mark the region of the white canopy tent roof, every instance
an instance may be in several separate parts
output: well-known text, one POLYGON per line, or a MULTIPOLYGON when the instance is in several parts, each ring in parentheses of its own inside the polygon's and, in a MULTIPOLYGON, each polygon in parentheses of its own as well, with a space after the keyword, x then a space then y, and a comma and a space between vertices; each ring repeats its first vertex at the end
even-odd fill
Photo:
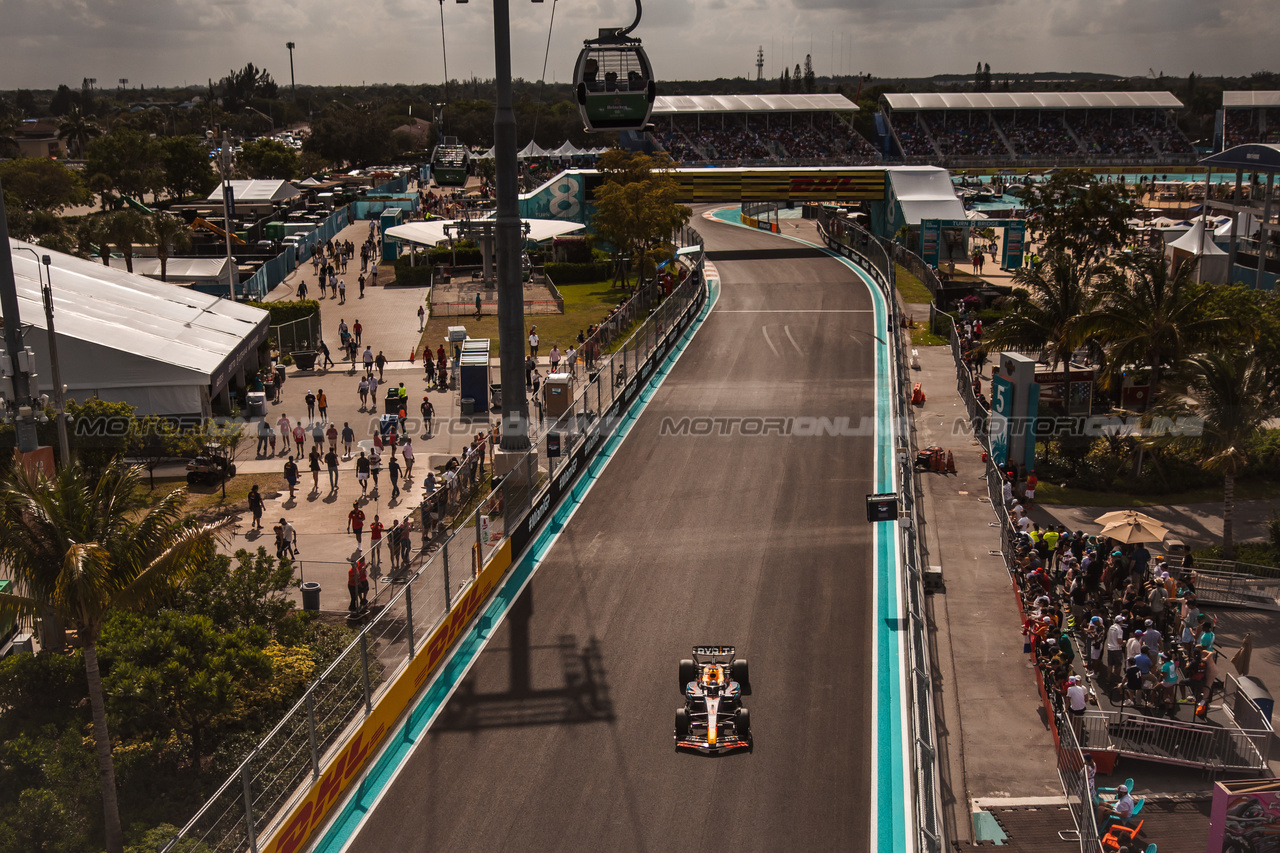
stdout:
MULTIPOLYGON (((419 245, 434 246, 448 238, 445 229, 445 225, 451 225, 460 220, 433 220, 425 222, 411 222, 386 229, 385 235, 410 243, 419 245)), ((539 219, 522 220, 531 227, 526 239, 538 242, 585 229, 584 224, 561 220, 539 219)))
POLYGON ((949 173, 943 168, 927 167, 903 167, 887 170, 891 196, 901 207, 907 225, 917 226, 926 219, 963 220, 968 218, 962 202, 956 197, 949 173))
MULTIPOLYGON (((197 282, 206 283, 226 283, 228 279, 227 269, 229 262, 225 257, 176 258, 170 257, 166 266, 166 283, 178 285, 197 282)), ((133 273, 160 281, 161 266, 158 258, 134 256, 133 261, 133 273)), ((126 266, 124 259, 113 257, 109 261, 112 268, 124 270, 126 266)))
POLYGON ((54 321, 63 379, 69 398, 83 400, 92 396, 135 404, 140 413, 172 415, 209 414, 209 394, 218 394, 241 367, 252 368, 258 347, 266 338, 270 316, 263 310, 169 284, 12 239, 10 243, 22 324, 42 331, 26 335, 26 343, 35 350, 42 375, 47 377, 49 360, 47 326, 40 286, 43 269, 36 256, 48 255, 51 260, 49 271, 54 303, 54 321))
POLYGON ((1202 221, 1196 220, 1186 233, 1173 242, 1168 244, 1167 248, 1179 250, 1195 255, 1214 256, 1226 256, 1227 252, 1216 245, 1213 241, 1213 235, 1211 230, 1206 228, 1202 221))
POLYGON ((546 156, 549 152, 541 147, 535 142, 531 140, 525 147, 518 152, 517 158, 525 158, 546 156))
POLYGON ((566 140, 563 144, 549 153, 554 156, 576 156, 584 153, 583 150, 578 148, 569 141, 566 140))
MULTIPOLYGON (((286 180, 231 180, 231 185, 234 199, 238 202, 253 203, 261 203, 287 200, 301 195, 301 191, 286 180)), ((220 184, 205 200, 212 202, 222 201, 222 188, 220 184)))
POLYGON ((1173 265, 1194 257, 1196 266, 1196 276, 1198 280, 1218 284, 1225 283, 1228 277, 1228 254, 1212 241, 1212 227, 1207 228, 1204 222, 1197 219, 1185 233, 1165 246, 1165 257, 1172 270, 1173 265))
POLYGON ((820 111, 857 112, 858 106, 842 94, 777 94, 773 95, 694 95, 658 96, 655 101, 653 115, 688 115, 704 113, 781 112, 820 111))
POLYGON ((994 92, 990 93, 887 93, 880 97, 892 110, 903 111, 919 110, 1060 109, 1133 109, 1137 108, 1158 109, 1180 109, 1184 106, 1181 101, 1169 92, 1090 92, 1080 93, 1058 92, 994 92))

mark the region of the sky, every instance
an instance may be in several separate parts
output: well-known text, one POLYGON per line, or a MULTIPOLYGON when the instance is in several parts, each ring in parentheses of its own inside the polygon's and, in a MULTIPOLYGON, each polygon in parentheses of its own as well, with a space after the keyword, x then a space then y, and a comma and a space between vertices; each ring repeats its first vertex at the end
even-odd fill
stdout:
MULTIPOLYGON (((806 0, 647 0, 638 30, 659 80, 754 76, 757 48, 765 50, 764 75, 773 79, 811 54, 817 75, 869 73, 877 77, 970 73, 978 62, 989 63, 997 80, 1002 72, 1091 71, 1140 76, 1152 70, 1170 75, 1242 75, 1261 70, 1280 71, 1280 7, 1272 0, 806 0)), ((99 88, 115 88, 120 78, 149 87, 204 83, 253 62, 283 84, 289 83, 288 41, 295 41, 294 68, 298 84, 337 85, 438 82, 443 79, 441 11, 450 79, 494 76, 492 0, 441 4, 427 0, 0 0, 0 89, 78 87, 84 77, 96 77, 99 88)), ((547 81, 567 82, 582 41, 602 27, 625 26, 634 18, 634 4, 623 0, 551 0, 540 4, 511 0, 513 75, 529 80, 541 79, 553 9, 547 81)))

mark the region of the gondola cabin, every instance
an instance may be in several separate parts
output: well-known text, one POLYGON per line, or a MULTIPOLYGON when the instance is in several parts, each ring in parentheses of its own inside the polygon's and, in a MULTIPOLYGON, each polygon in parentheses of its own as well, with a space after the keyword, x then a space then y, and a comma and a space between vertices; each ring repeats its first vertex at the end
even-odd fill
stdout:
POLYGON ((443 187, 462 187, 466 185, 469 170, 470 154, 466 146, 459 143, 456 137, 443 137, 434 150, 432 156, 432 175, 437 185, 443 187))
POLYGON ((643 130, 648 126, 657 91, 650 63, 639 41, 628 39, 615 43, 595 43, 587 40, 575 66, 575 92, 584 126, 588 131, 617 130, 643 130))

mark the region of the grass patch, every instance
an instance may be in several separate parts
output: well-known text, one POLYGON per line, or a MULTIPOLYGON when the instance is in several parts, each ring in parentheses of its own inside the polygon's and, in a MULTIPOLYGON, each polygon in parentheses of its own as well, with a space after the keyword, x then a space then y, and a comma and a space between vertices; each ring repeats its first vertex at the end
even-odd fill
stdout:
POLYGON ((900 264, 895 264, 895 279, 896 287, 905 302, 909 304, 927 304, 933 301, 932 295, 928 289, 916 275, 900 264))
MULTIPOLYGON (((1122 492, 1099 492, 1056 485, 1042 480, 1036 490, 1036 500, 1037 504, 1095 507, 1139 507, 1204 503, 1221 503, 1223 499, 1222 485, 1199 489, 1156 495, 1137 494, 1122 492)), ((1280 498, 1280 483, 1257 481, 1236 482, 1235 497, 1236 501, 1280 498)))
POLYGON ((256 483, 264 499, 269 500, 282 493, 283 473, 242 473, 226 481, 226 496, 224 500, 221 486, 195 485, 188 486, 184 478, 157 478, 154 493, 156 500, 180 487, 187 488, 186 511, 202 521, 211 521, 232 513, 248 512, 247 496, 252 486, 256 483))
POLYGON ((916 322, 912 323, 911 334, 911 342, 913 346, 941 346, 949 344, 949 340, 934 333, 928 327, 928 322, 916 322))
MULTIPOLYGON (((546 354, 555 343, 563 350, 567 349, 576 338, 578 331, 585 331, 588 325, 603 321, 614 306, 628 298, 622 290, 611 287, 611 280, 587 283, 557 285, 564 299, 564 314, 526 315, 525 320, 525 337, 533 323, 538 326, 541 353, 546 354)), ((447 337, 447 327, 454 325, 464 325, 471 339, 488 338, 491 343, 491 353, 496 355, 499 346, 497 316, 487 312, 478 321, 473 315, 450 317, 431 317, 419 342, 419 352, 426 345, 434 350, 447 337)))

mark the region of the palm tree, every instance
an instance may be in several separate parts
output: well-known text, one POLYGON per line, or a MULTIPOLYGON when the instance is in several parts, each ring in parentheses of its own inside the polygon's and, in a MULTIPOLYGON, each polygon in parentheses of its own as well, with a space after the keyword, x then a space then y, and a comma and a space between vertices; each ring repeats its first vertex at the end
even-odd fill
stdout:
POLYGON ((73 106, 59 125, 58 138, 67 141, 72 157, 81 158, 88 143, 102 134, 102 130, 93 122, 94 116, 85 116, 79 106, 73 106))
POLYGON ((109 265, 109 237, 106 230, 106 221, 102 216, 90 216, 83 217, 75 230, 76 248, 76 254, 85 259, 91 258, 94 252, 98 252, 104 263, 109 265))
POLYGON ((156 212, 151 219, 150 228, 156 242, 156 253, 160 263, 160 281, 167 281, 167 264, 171 248, 180 251, 188 249, 192 242, 186 225, 180 218, 161 212, 156 212))
POLYGON ((1035 268, 1025 267, 1015 270, 1014 310, 984 333, 983 348, 989 352, 1004 348, 1037 349, 1049 359, 1051 370, 1061 364, 1064 369, 1064 402, 1069 402, 1071 357, 1084 338, 1080 323, 1097 306, 1097 299, 1092 284, 1097 275, 1096 267, 1086 262, 1078 262, 1064 251, 1055 251, 1035 268))
POLYGON ((1171 273, 1162 256, 1142 253, 1120 258, 1101 284, 1099 307, 1081 320, 1081 328, 1088 336, 1095 337, 1107 354, 1106 378, 1113 380, 1129 365, 1146 365, 1150 371, 1149 386, 1152 399, 1159 394, 1165 364, 1176 368, 1186 359, 1200 351, 1226 345, 1232 336, 1242 331, 1240 320, 1209 311, 1211 290, 1197 286, 1194 262, 1182 262, 1171 273))
MULTIPOLYGON (((116 212, 110 215, 107 227, 112 241, 123 254, 128 272, 133 273, 133 248, 136 243, 149 241, 151 237, 151 223, 144 215, 137 211, 131 209, 116 212)), ((108 259, 103 262, 109 264, 108 259)))
POLYGON ((0 493, 0 554, 16 582, 17 594, 0 593, 0 615, 19 618, 47 612, 75 629, 84 653, 105 820, 107 853, 123 853, 123 842, 111 749, 96 644, 108 615, 117 610, 145 610, 172 591, 173 584, 213 554, 216 532, 225 522, 201 525, 185 517, 183 490, 172 492, 149 510, 141 496, 141 469, 114 460, 101 475, 91 475, 78 464, 62 468, 52 480, 16 465, 6 473, 6 485, 0 493))
MULTIPOLYGON (((1198 434, 1189 439, 1196 444, 1202 468, 1223 474, 1224 482, 1223 515, 1223 553, 1226 560, 1234 557, 1233 523, 1235 478, 1248 460, 1248 445, 1268 421, 1280 415, 1280 393, 1269 376, 1266 360, 1257 353, 1253 344, 1226 348, 1190 357, 1176 378, 1185 391, 1169 391, 1155 411, 1168 417, 1197 417, 1202 425, 1198 434)), ((1155 444, 1189 440, 1178 436, 1156 437, 1155 444)))

